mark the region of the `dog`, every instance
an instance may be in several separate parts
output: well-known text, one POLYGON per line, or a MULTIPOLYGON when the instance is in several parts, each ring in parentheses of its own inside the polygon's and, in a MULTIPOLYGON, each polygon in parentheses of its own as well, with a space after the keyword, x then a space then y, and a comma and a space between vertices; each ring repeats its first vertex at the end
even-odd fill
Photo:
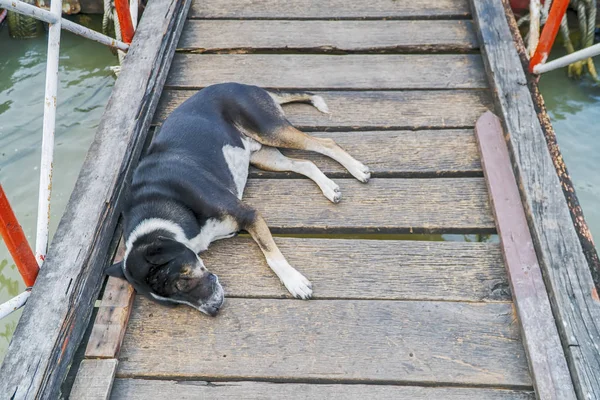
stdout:
POLYGON ((186 304, 210 316, 216 316, 224 301, 224 292, 218 278, 207 269, 198 254, 206 250, 211 242, 234 236, 240 230, 246 230, 257 243, 270 267, 290 293, 296 298, 309 299, 313 293, 310 281, 290 265, 278 248, 263 217, 255 210, 241 201, 247 180, 249 164, 267 171, 291 171, 308 177, 318 185, 326 198, 335 204, 341 200, 340 188, 310 161, 285 157, 277 148, 309 150, 328 156, 340 163, 358 180, 366 183, 370 177, 369 169, 340 148, 333 140, 309 136, 297 129, 286 119, 281 104, 295 102, 309 103, 324 113, 329 113, 327 105, 321 96, 303 92, 288 93, 268 91, 258 87, 236 83, 225 83, 209 86, 199 91, 174 110, 165 121, 135 169, 123 213, 126 249, 123 261, 108 268, 106 274, 126 279, 139 293, 163 305, 186 304))

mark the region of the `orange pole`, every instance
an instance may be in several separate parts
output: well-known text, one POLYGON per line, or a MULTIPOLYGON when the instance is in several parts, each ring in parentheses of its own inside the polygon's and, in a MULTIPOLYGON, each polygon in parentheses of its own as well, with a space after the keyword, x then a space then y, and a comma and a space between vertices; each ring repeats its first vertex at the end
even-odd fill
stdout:
POLYGON ((569 0, 554 0, 551 7, 546 23, 543 28, 537 47, 534 54, 531 58, 529 66, 529 71, 533 73, 533 68, 540 63, 545 63, 549 55, 550 51, 560 27, 561 22, 569 4, 569 0))
POLYGON ((6 196, 1 184, 0 185, 0 233, 10 253, 13 258, 20 273, 27 287, 33 286, 39 271, 39 267, 22 229, 18 222, 6 196))
POLYGON ((129 9, 129 5, 128 0, 115 0, 115 7, 119 21, 122 38, 122 41, 128 44, 130 44, 133 38, 134 32, 133 26, 129 9))

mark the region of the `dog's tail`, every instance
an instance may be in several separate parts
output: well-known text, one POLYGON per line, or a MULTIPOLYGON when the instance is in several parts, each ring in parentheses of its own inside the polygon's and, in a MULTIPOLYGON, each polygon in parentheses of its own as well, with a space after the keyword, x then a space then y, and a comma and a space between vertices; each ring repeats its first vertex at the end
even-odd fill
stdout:
POLYGON ((297 102, 309 103, 323 113, 328 114, 330 113, 327 105, 322 97, 309 92, 269 92, 268 93, 275 102, 281 105, 282 104, 297 102))

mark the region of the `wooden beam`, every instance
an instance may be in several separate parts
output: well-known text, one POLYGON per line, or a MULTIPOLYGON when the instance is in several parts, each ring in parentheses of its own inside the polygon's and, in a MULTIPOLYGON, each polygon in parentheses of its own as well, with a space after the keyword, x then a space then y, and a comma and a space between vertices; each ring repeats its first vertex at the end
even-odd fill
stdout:
POLYGON ((79 367, 78 373, 70 393, 69 398, 74 400, 78 399, 93 400, 109 400, 118 363, 117 359, 103 359, 101 360, 83 360, 79 367))
MULTIPOLYGON (((117 358, 129 319, 135 294, 133 287, 124 279, 109 277, 104 291, 102 299, 85 352, 85 358, 117 358)), ((125 246, 121 238, 119 250, 113 262, 118 262, 122 260, 125 253, 125 246)))
POLYGON ((242 19, 333 19, 354 18, 362 19, 366 18, 389 19, 395 18, 418 19, 467 18, 470 14, 467 0, 422 0, 417 2, 410 0, 372 0, 367 2, 361 1, 330 0, 325 2, 317 0, 293 0, 282 2, 278 0, 264 0, 260 1, 246 0, 225 0, 213 1, 193 0, 189 18, 242 19))
MULTIPOLYGON (((498 243, 472 243, 429 241, 394 240, 321 239, 276 237, 275 241, 289 262, 311 280, 314 288, 313 299, 342 299, 428 300, 467 301, 477 302, 512 301, 500 249, 498 243)), ((224 288, 227 297, 249 297, 292 298, 289 293, 269 268, 263 255, 254 241, 246 236, 213 243, 208 250, 200 255, 207 268, 217 275, 224 288)))
POLYGON ((414 54, 392 55, 347 55, 343 56, 304 54, 199 54, 176 53, 166 84, 168 88, 191 89, 199 89, 213 84, 232 81, 260 86, 264 88, 316 90, 357 89, 363 90, 376 89, 477 89, 488 88, 480 54, 414 54), (276 73, 265 73, 265 71, 276 71, 276 73))
POLYGON ((343 195, 340 204, 333 204, 326 199, 315 183, 307 179, 249 179, 244 194, 244 202, 260 211, 274 233, 335 233, 495 233, 495 226, 488 199, 484 178, 448 178, 422 179, 413 178, 409 179, 372 179, 365 185, 354 179, 335 179, 343 195))
POLYGON ((165 308, 138 295, 132 313, 129 329, 124 341, 117 373, 117 378, 135 378, 225 381, 234 379, 284 382, 357 383, 395 384, 425 386, 477 386, 531 390, 531 380, 511 303, 471 303, 440 301, 328 300, 301 301, 294 299, 227 299, 217 318, 211 318, 189 307, 165 308))
POLYGON ((30 298, 24 310, 0 370, 0 392, 14 399, 58 398, 61 384, 85 330, 104 275, 103 270, 109 260, 107 250, 112 239, 120 212, 126 184, 139 157, 189 7, 190 2, 186 0, 156 0, 148 4, 123 66, 121 74, 115 85, 92 145, 89 151, 30 298))
POLYGON ((223 382, 155 380, 131 379, 116 379, 114 386, 115 398, 133 400, 163 400, 168 398, 179 399, 212 399, 227 400, 279 398, 289 400, 321 399, 334 400, 361 399, 394 400, 429 400, 433 399, 454 400, 534 400, 534 394, 529 391, 471 388, 447 388, 404 386, 356 384, 351 385, 333 384, 308 384, 257 382, 223 382))
POLYGON ((560 184, 527 84, 527 80, 506 19, 505 10, 501 0, 470 0, 484 56, 484 62, 498 110, 502 117, 513 164, 539 261, 543 269, 546 285, 577 395, 581 399, 600 398, 600 380, 597 375, 600 370, 600 300, 577 234, 571 220, 571 215, 560 184))
POLYGON ((431 52, 452 51, 459 52, 474 51, 478 44, 471 20, 414 21, 287 21, 277 20, 266 23, 260 20, 191 20, 186 23, 177 50, 200 53, 211 52, 231 52, 238 53, 277 50, 290 50, 314 52, 431 52))
POLYGON ((475 130, 482 157, 482 163, 506 265, 514 301, 519 318, 523 340, 536 393, 538 398, 548 400, 576 400, 575 393, 549 301, 536 255, 508 153, 500 120, 492 112, 487 112, 477 122, 475 130))
MULTIPOLYGON (((319 93, 328 104, 331 114, 322 114, 313 107, 305 104, 294 104, 284 105, 284 110, 290 122, 300 129, 313 131, 318 130, 337 130, 412 129, 473 127, 478 117, 492 106, 489 90, 437 90, 433 91, 328 91, 319 93)), ((160 124, 178 105, 198 91, 194 90, 170 90, 166 89, 163 93, 153 124, 160 124)))

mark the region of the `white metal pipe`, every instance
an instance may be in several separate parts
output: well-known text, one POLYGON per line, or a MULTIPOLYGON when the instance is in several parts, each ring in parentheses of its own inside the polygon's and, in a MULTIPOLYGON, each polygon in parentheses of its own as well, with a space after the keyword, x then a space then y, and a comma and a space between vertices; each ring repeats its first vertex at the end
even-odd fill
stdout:
POLYGON ((592 57, 600 55, 600 43, 591 46, 580 50, 559 58, 546 63, 536 65, 533 69, 533 73, 540 74, 550 71, 563 67, 567 66, 575 62, 583 60, 592 57))
POLYGON ((129 9, 130 7, 130 14, 134 31, 135 31, 137 27, 138 17, 139 1, 137 0, 130 0, 129 9))
POLYGON ((62 0, 52 0, 50 11, 55 17, 55 23, 51 23, 49 28, 45 93, 43 127, 42 150, 40 169, 40 178, 37 219, 36 252, 36 259, 41 266, 46 254, 48 241, 48 229, 50 214, 50 201, 52 185, 54 138, 55 134, 57 98, 59 55, 62 12, 62 0))
POLYGON ((116 48, 123 51, 127 51, 129 49, 129 45, 121 41, 112 38, 90 29, 77 24, 67 19, 62 19, 62 25, 63 29, 67 30, 73 33, 78 35, 95 41, 108 46, 116 48))
MULTIPOLYGON (((67 19, 61 19, 62 24, 62 28, 80 36, 99 42, 99 43, 125 51, 128 50, 129 46, 123 42, 114 39, 95 31, 77 24, 67 19)), ((31 16, 47 23, 54 23, 58 20, 51 12, 17 0, 0 0, 0 7, 12 11, 25 15, 31 16)))
POLYGON ((541 3, 540 0, 530 0, 530 27, 528 35, 528 47, 529 57, 532 57, 536 50, 538 45, 540 34, 541 3))
POLYGON ((24 292, 2 304, 0 304, 0 319, 1 319, 9 315, 23 306, 26 302, 32 291, 28 290, 24 292))

